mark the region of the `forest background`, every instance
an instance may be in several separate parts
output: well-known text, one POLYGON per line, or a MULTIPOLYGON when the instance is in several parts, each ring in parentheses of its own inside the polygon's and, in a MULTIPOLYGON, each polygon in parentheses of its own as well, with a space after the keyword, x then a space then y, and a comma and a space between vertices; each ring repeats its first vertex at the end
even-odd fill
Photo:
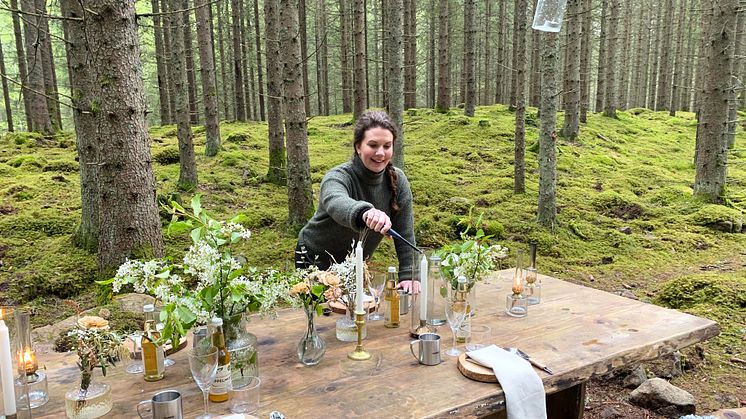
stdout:
MULTIPOLYGON (((75 298, 88 307, 96 305, 93 279, 106 277, 127 257, 181 253, 188 238, 163 236, 156 202, 202 193, 205 207, 220 216, 243 212, 254 234, 244 256, 257 266, 288 266, 297 230, 313 210, 314 194, 325 171, 349 157, 352 121, 367 107, 387 108, 402 133, 394 161, 407 172, 414 188, 417 243, 432 249, 457 239, 469 214, 485 212, 482 227, 513 250, 538 240, 541 269, 554 276, 720 320, 723 333, 705 346, 706 362, 676 381, 697 395, 705 408, 732 407, 742 402, 746 330, 746 241, 742 232, 746 181, 742 142, 743 6, 734 1, 656 0, 571 0, 559 35, 529 29, 534 6, 525 1, 423 0, 207 1, 1 0, 0 33, 3 91, 3 137, 0 143, 0 232, 0 295, 5 303, 24 303, 36 309, 36 325, 68 311, 61 299, 75 298)), ((394 256, 389 242, 375 257, 382 267, 394 256)))

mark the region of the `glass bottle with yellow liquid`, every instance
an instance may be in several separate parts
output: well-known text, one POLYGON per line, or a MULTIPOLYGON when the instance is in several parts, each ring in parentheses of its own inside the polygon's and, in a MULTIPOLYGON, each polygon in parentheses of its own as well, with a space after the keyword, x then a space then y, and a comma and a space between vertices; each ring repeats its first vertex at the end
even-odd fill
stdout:
POLYGON ((213 402, 226 402, 229 398, 229 392, 232 388, 230 357, 230 353, 226 347, 223 329, 223 322, 222 318, 216 317, 211 320, 212 335, 212 345, 218 349, 218 366, 215 380, 213 385, 210 390, 209 396, 209 400, 213 402))
POLYGON ((395 267, 389 267, 388 270, 384 292, 384 303, 386 307, 384 317, 384 326, 388 328, 398 328, 400 321, 400 296, 397 287, 397 275, 395 267))
POLYGON ((161 333, 157 331, 156 324, 155 312, 153 304, 147 304, 143 306, 143 310, 145 317, 144 331, 141 344, 144 370, 144 377, 145 381, 157 381, 163 379, 165 370, 164 361, 164 352, 162 347, 157 343, 161 333))

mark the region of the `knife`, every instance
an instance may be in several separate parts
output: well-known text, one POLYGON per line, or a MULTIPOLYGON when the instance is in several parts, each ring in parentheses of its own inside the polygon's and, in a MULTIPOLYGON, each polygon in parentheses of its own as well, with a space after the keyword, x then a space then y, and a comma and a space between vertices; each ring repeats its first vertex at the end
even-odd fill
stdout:
POLYGON ((521 357, 526 360, 530 363, 535 367, 545 372, 550 375, 554 374, 552 370, 545 365, 534 360, 530 356, 524 352, 517 348, 511 348, 510 347, 510 351, 521 357), (513 349, 516 351, 513 352, 513 349))

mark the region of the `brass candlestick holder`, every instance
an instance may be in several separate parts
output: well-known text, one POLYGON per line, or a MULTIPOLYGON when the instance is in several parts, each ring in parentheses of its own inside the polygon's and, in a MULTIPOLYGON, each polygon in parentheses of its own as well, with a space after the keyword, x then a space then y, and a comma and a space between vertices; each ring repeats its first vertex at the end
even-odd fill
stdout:
POLYGON ((354 351, 348 353, 348 358, 353 360, 360 361, 367 360, 371 358, 371 354, 364 349, 362 343, 362 332, 365 322, 365 317, 366 313, 363 311, 356 311, 355 314, 356 318, 355 323, 357 327, 357 345, 354 351))

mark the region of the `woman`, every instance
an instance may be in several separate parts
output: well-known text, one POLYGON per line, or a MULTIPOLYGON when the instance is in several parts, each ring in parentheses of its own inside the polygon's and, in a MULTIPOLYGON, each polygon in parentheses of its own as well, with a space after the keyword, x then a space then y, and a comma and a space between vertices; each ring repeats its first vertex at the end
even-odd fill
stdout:
MULTIPOLYGON (((396 129, 386 113, 382 111, 368 111, 359 117, 354 130, 354 152, 351 160, 331 169, 321 181, 319 204, 314 215, 300 231, 295 255, 296 266, 303 267, 313 263, 320 269, 327 269, 333 261, 342 261, 351 249, 352 243, 360 238, 366 228, 370 229, 365 236, 363 247, 364 258, 369 258, 391 227, 410 242, 415 243, 413 227, 412 196, 409 183, 403 172, 391 164, 396 136, 396 129)), ((394 241, 399 263, 400 288, 408 291, 419 292, 419 282, 412 283, 413 250, 401 241, 394 241)))

